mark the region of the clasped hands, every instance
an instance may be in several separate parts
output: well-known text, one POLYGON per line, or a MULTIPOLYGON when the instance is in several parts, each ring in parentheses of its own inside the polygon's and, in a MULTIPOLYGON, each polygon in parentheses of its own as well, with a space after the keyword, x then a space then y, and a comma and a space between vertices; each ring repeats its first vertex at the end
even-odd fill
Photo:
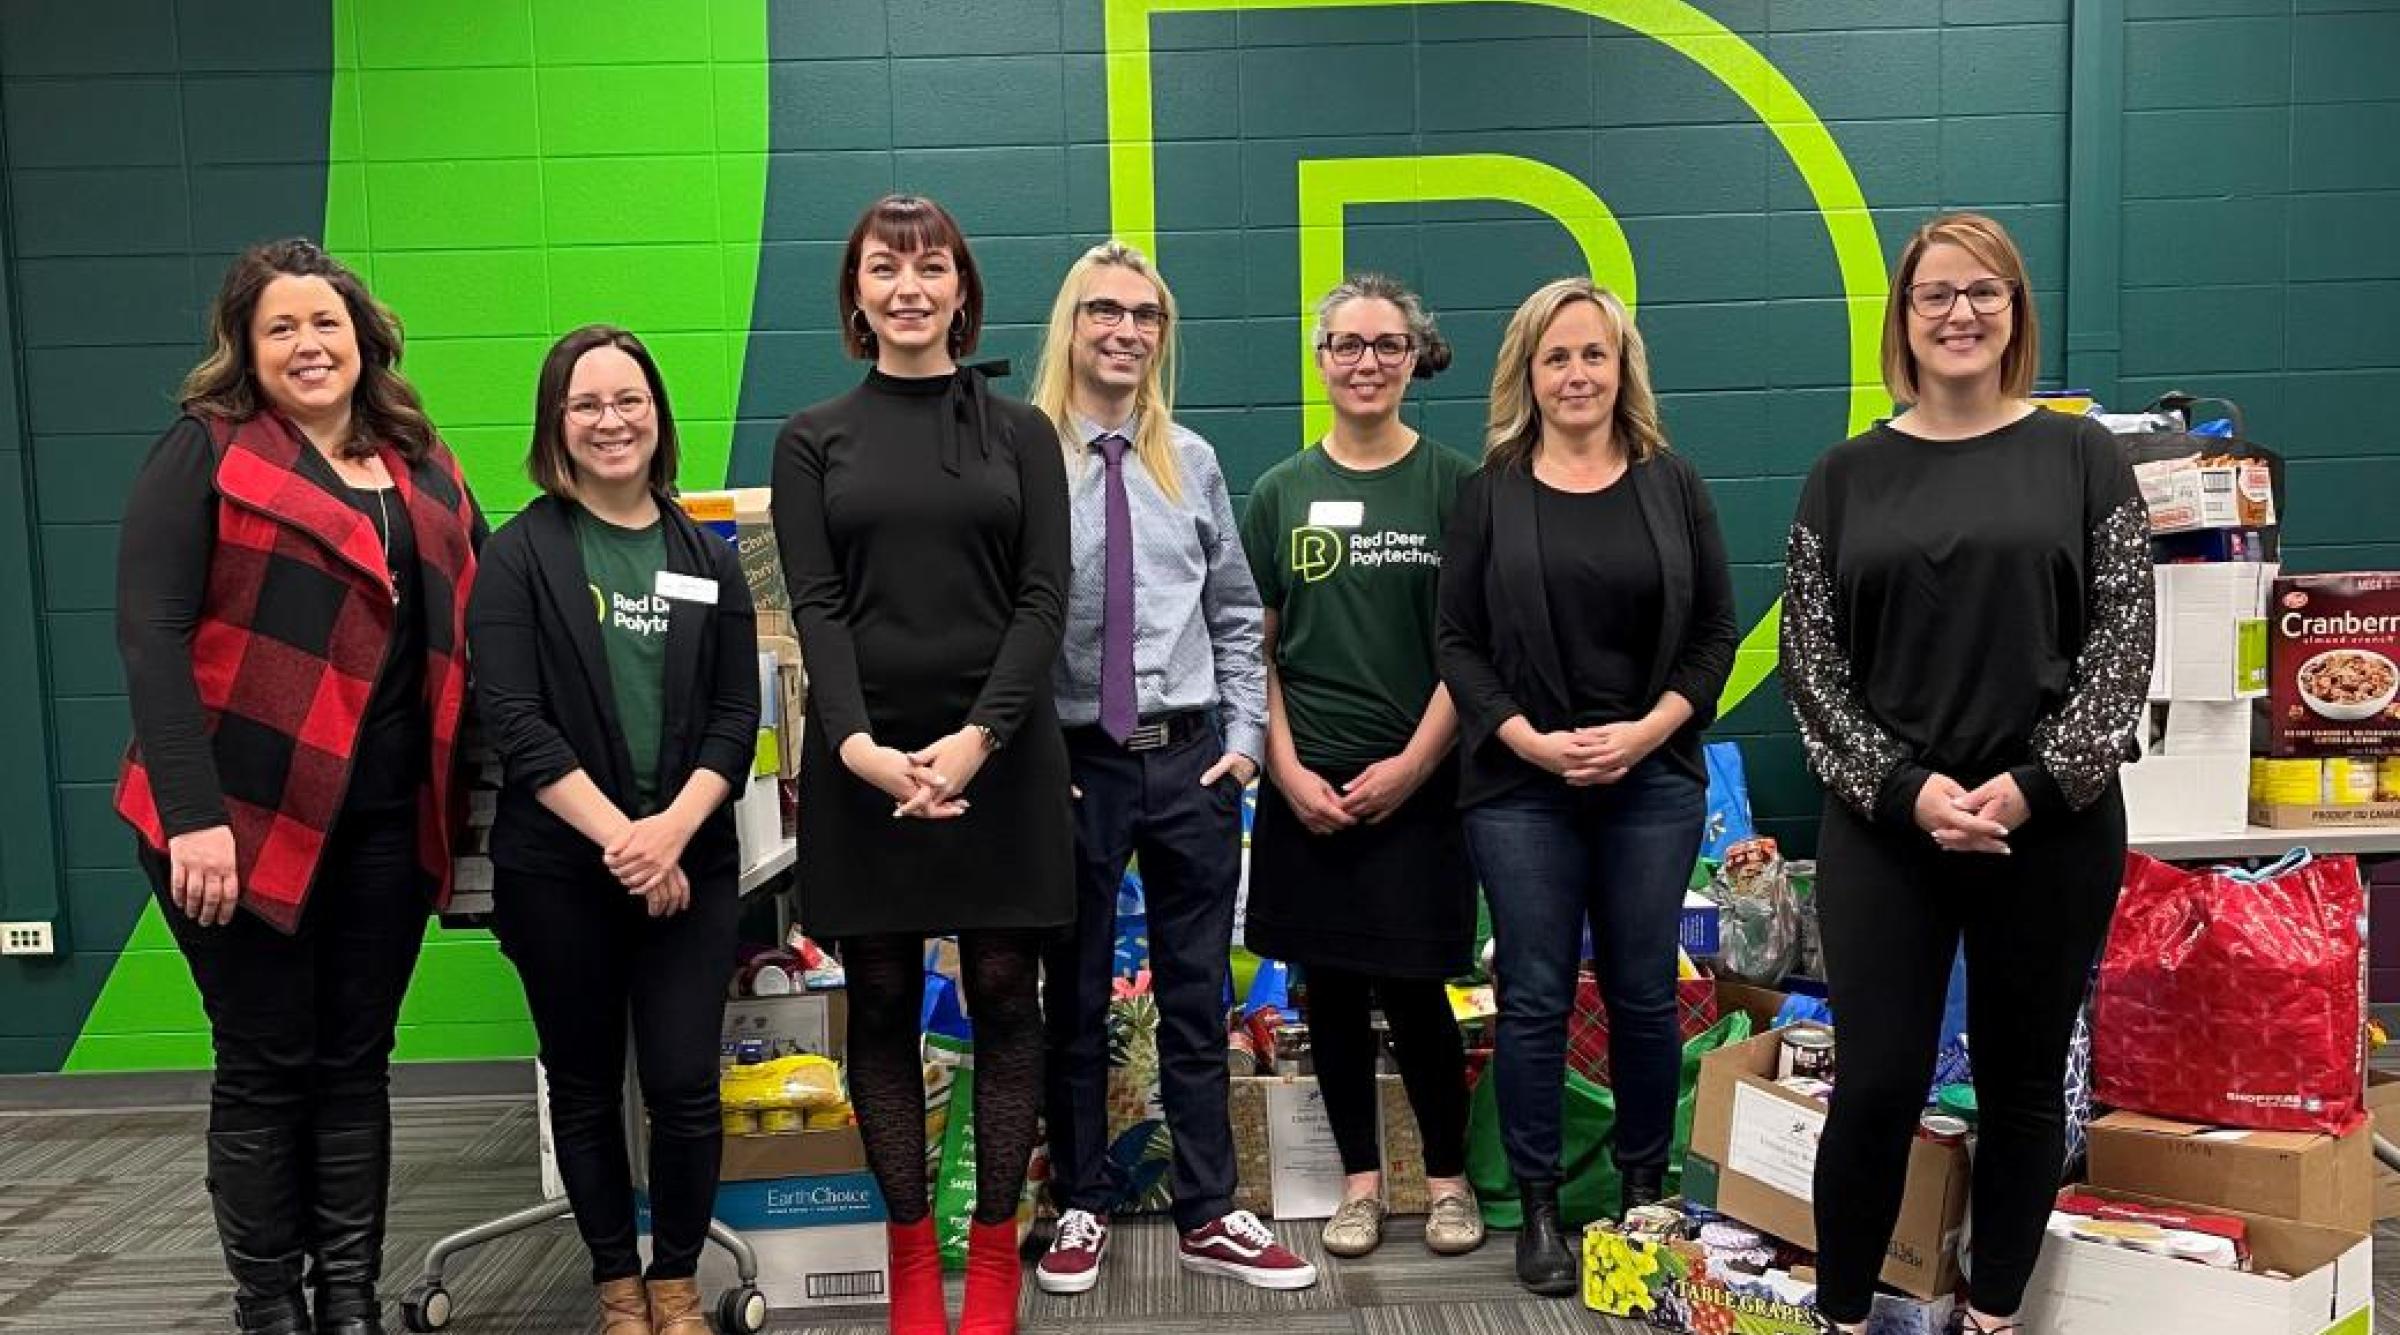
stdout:
POLYGON ((643 897, 649 917, 658 918, 680 912, 690 904, 691 892, 687 876, 679 862, 695 829, 671 807, 650 816, 631 821, 603 846, 603 864, 631 894, 643 897))
POLYGON ((2004 772, 1971 792, 1956 781, 1939 773, 1929 776, 1919 790, 1914 806, 1914 820, 1943 851, 2010 854, 2007 838, 2031 816, 2029 805, 2014 777, 2004 772))
POLYGON ((986 760, 991 748, 982 729, 970 724, 913 752, 877 743, 867 732, 854 733, 841 744, 840 759, 855 776, 894 799, 893 818, 952 819, 964 814, 971 806, 964 794, 986 760))

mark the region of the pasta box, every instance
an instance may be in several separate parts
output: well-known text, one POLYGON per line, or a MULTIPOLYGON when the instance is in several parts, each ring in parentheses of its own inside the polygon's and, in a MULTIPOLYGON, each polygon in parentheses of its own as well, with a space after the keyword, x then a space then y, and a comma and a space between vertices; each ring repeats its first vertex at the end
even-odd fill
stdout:
POLYGON ((2269 616, 2270 737, 2273 754, 2279 757, 2384 755, 2400 753, 2400 571, 2279 576, 2274 583, 2269 616))

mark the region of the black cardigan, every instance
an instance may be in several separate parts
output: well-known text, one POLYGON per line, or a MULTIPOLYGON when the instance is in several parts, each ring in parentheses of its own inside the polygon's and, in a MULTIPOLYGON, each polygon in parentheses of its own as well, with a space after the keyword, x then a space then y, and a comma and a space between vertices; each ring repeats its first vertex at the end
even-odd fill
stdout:
MULTIPOLYGON (((1486 464, 1463 484, 1446 528, 1436 633, 1440 671, 1461 717, 1462 806, 1470 807, 1504 794, 1542 772, 1517 756, 1497 735, 1503 723, 1520 713, 1540 732, 1573 726, 1567 679, 1544 590, 1534 480, 1527 467, 1486 464)), ((1626 477, 1657 546, 1663 586, 1663 614, 1646 695, 1652 703, 1670 689, 1690 700, 1695 716, 1661 746, 1660 754, 1705 783, 1701 741, 1731 670, 1737 640, 1727 559, 1713 504, 1696 470, 1679 455, 1661 450, 1650 461, 1630 464, 1626 477)))
MULTIPOLYGON (((497 870, 577 875, 599 866, 600 848, 541 804, 535 794, 580 767, 619 808, 633 812, 632 762, 617 713, 570 502, 544 495, 499 530, 483 548, 481 572, 468 615, 476 700, 486 737, 502 762, 505 777, 489 849, 497 870)), ((700 768, 722 774, 739 796, 754 766, 760 705, 754 609, 734 549, 661 497, 667 570, 716 581, 717 601, 671 600, 667 637, 657 792, 668 802, 700 768)), ((739 849, 730 800, 711 813, 687 847, 683 865, 691 875, 739 875, 739 849)))

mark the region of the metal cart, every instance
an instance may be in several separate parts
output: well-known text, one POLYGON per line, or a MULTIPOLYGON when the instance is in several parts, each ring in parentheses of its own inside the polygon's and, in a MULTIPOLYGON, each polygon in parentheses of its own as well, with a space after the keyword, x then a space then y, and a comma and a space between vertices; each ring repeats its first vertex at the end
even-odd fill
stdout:
MULTIPOLYGON (((413 1332, 436 1332, 447 1327, 456 1313, 444 1279, 449 1263, 461 1254, 492 1241, 570 1216, 573 1208, 562 1195, 440 1238, 430 1248, 422 1272, 401 1297, 404 1325, 413 1332)), ((770 1308, 757 1285, 758 1269, 755 1253, 737 1232, 712 1219, 708 1239, 731 1254, 736 1270, 736 1285, 719 1296, 715 1314, 717 1329, 725 1335, 754 1335, 766 1327, 770 1308)), ((787 838, 765 859, 745 869, 740 879, 740 892, 745 898, 779 882, 796 862, 796 843, 787 838)), ((623 1105, 629 1144, 639 1143, 634 1134, 644 1116, 634 1063, 628 1060, 623 1105)), ((480 901, 461 893, 443 920, 449 925, 479 925, 488 911, 488 893, 480 901)))

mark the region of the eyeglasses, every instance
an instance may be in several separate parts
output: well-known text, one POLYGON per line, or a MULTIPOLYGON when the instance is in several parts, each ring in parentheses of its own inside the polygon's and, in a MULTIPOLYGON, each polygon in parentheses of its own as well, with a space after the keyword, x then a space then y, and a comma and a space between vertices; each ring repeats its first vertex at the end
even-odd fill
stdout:
POLYGON ((1911 308, 1919 317, 1936 320, 1946 318, 1955 308, 1958 298, 1963 295, 1974 313, 1993 316, 2010 307, 2018 285, 2011 281, 1994 278, 1978 280, 1962 287, 1946 281, 1933 281, 1911 284, 1906 290, 1911 308))
POLYGON ((1081 301, 1079 309, 1098 326, 1109 328, 1119 327, 1129 315, 1137 331, 1154 334, 1164 329, 1168 319, 1166 311, 1160 306, 1147 304, 1130 308, 1106 297, 1081 301))
POLYGON ((1377 362, 1384 367, 1395 367, 1406 361, 1416 346, 1413 336, 1402 334, 1387 334, 1371 340, 1352 334, 1336 334, 1321 340, 1318 346, 1338 364, 1346 366, 1357 364, 1371 347, 1377 362))
POLYGON ((631 425, 649 417, 653 401, 649 394, 637 391, 628 391, 609 399, 587 396, 570 399, 564 405, 565 414, 569 420, 586 427, 596 426, 603 420, 608 410, 613 409, 621 421, 631 425))

